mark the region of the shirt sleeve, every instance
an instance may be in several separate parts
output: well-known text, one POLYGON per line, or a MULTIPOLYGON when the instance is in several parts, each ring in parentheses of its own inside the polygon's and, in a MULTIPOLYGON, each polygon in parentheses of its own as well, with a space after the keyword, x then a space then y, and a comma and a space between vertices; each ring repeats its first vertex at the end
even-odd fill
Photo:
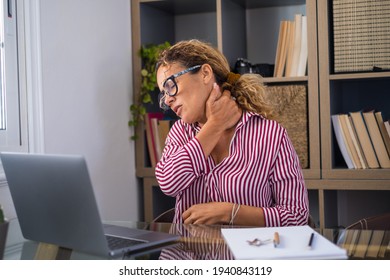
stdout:
POLYGON ((195 136, 183 131, 187 128, 179 121, 174 124, 169 133, 168 136, 161 160, 158 163, 155 170, 156 177, 162 191, 167 195, 172 196, 176 196, 191 185, 194 180, 207 172, 208 168, 207 161, 204 155, 203 150, 198 140, 195 136))
POLYGON ((286 226, 305 225, 307 222, 309 214, 309 210, 307 190, 305 186, 304 180, 298 157, 288 136, 286 130, 281 140, 281 141, 274 165, 271 172, 270 183, 272 191, 274 195, 275 205, 272 207, 263 207, 265 222, 266 227, 286 226))

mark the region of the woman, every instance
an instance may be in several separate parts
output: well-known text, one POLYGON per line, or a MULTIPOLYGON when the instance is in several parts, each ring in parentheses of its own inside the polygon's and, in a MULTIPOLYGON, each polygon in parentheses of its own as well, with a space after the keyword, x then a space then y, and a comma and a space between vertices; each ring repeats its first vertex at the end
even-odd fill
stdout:
POLYGON ((308 224, 308 198, 298 157, 284 128, 270 118, 272 114, 272 107, 267 104, 264 98, 265 89, 259 75, 251 74, 238 75, 230 72, 227 60, 218 50, 206 43, 196 40, 179 42, 161 53, 157 65, 157 80, 160 91, 160 107, 172 109, 180 119, 172 127, 167 138, 162 157, 156 168, 156 176, 162 191, 167 195, 176 197, 175 223, 196 224, 227 224, 261 226, 287 226, 308 224))

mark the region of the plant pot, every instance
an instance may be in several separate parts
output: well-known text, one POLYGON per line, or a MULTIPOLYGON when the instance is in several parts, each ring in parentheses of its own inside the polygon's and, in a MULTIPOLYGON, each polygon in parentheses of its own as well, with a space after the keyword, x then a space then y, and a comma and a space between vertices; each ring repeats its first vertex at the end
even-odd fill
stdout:
POLYGON ((7 221, 1 224, 0 225, 0 260, 2 260, 3 259, 6 243, 9 222, 7 221))

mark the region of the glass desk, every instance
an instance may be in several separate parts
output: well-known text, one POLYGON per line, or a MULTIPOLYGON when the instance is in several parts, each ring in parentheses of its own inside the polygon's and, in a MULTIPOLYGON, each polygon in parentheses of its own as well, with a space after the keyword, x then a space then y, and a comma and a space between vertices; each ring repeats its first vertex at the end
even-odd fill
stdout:
MULTIPOLYGON (((125 255, 122 259, 173 259, 186 260, 190 259, 195 260, 225 260, 234 259, 233 256, 221 235, 221 228, 224 226, 187 225, 179 224, 133 222, 135 223, 126 223, 127 226, 155 231, 169 232, 177 234, 181 236, 178 242, 172 243, 162 247, 154 248, 131 255, 125 255)), ((349 259, 390 259, 390 231, 383 231, 332 229, 316 229, 317 232, 321 234, 335 244, 347 250, 349 259)), ((4 255, 4 259, 86 259, 90 260, 103 258, 95 256, 73 251, 53 245, 25 240, 21 233, 17 218, 10 221, 6 246, 4 255)))

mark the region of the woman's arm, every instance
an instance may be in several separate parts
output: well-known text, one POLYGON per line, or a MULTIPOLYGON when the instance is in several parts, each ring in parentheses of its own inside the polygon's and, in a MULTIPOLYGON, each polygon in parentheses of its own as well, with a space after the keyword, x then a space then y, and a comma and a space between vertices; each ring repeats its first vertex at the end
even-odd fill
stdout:
POLYGON ((226 202, 214 202, 194 205, 188 209, 183 214, 184 223, 207 224, 227 224, 232 223, 236 225, 260 226, 279 226, 306 225, 309 214, 307 192, 301 170, 298 157, 286 133, 284 131, 278 150, 276 159, 269 178, 271 191, 275 202, 273 206, 265 207, 260 207, 241 205, 235 216, 234 214, 239 205, 226 202))
POLYGON ((309 213, 309 207, 308 196, 298 156, 286 132, 285 132, 283 136, 270 179, 271 188, 274 195, 275 203, 275 207, 263 208, 265 220, 265 225, 269 227, 276 226, 282 226, 303 225, 307 224, 309 213))
POLYGON ((186 131, 186 126, 178 120, 174 125, 169 132, 161 160, 157 164, 155 170, 155 174, 161 189, 166 195, 172 196, 176 196, 191 185, 194 180, 207 172, 208 168, 207 161, 203 154, 202 148, 199 142, 195 137, 195 135, 185 135, 188 133, 193 133, 190 131, 186 131))
POLYGON ((211 203, 198 204, 194 205, 188 209, 183 213, 183 219, 185 224, 225 224, 242 225, 263 227, 265 226, 263 209, 261 207, 257 207, 244 205, 240 205, 227 202, 209 202, 211 203), (236 209, 237 211, 236 215, 234 215, 236 209))

